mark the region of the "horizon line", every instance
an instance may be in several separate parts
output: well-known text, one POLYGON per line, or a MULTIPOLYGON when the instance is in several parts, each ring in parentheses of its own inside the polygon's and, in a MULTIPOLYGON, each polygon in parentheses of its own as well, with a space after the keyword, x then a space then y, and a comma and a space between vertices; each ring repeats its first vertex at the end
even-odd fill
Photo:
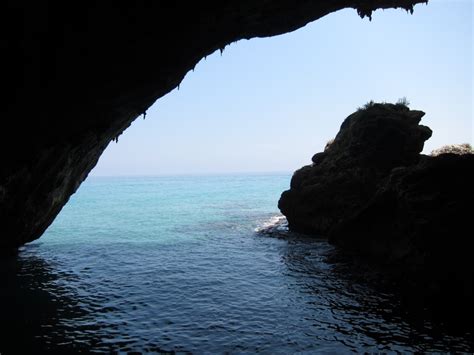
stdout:
POLYGON ((295 171, 289 171, 277 170, 275 171, 251 171, 229 172, 194 172, 190 173, 180 172, 174 173, 140 174, 94 174, 92 173, 88 175, 86 179, 92 177, 162 177, 185 176, 217 176, 244 175, 274 175, 293 174, 295 171))

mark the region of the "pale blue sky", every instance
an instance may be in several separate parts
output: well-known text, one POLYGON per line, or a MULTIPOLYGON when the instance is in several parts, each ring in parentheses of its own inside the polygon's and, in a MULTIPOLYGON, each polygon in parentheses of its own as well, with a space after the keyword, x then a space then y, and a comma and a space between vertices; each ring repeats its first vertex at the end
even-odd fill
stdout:
POLYGON ((411 103, 411 108, 423 110, 427 114, 421 122, 434 130, 433 137, 425 144, 425 152, 449 143, 473 142, 473 5, 471 0, 430 0, 429 5, 417 5, 412 16, 401 10, 376 11, 372 21, 359 19, 355 10, 344 10, 325 17, 295 32, 275 37, 240 41, 227 46, 222 56, 219 51, 203 60, 186 76, 180 87, 157 101, 147 112, 146 121, 139 117, 116 143, 112 142, 93 171, 92 175, 144 175, 292 171, 309 163, 312 155, 322 150, 326 142, 336 134, 344 118, 369 100, 392 102, 405 95, 411 103))

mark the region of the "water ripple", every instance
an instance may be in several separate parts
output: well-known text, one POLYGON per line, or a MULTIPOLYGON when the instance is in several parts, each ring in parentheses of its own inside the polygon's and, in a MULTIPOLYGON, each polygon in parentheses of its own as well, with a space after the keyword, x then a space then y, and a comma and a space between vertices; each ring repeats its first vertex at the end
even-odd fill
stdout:
MULTIPOLYGON (((401 312, 395 295, 376 286, 359 275, 345 262, 334 258, 335 249, 325 241, 305 238, 289 232, 274 214, 253 210, 249 204, 237 213, 230 202, 222 217, 202 218, 186 222, 143 230, 142 238, 134 239, 122 234, 105 241, 90 233, 90 224, 82 231, 78 225, 67 230, 81 232, 68 240, 46 238, 23 248, 17 258, 1 261, 0 272, 3 282, 0 297, 0 311, 5 330, 1 332, 0 353, 37 352, 108 352, 261 353, 276 354, 329 352, 472 352, 474 347, 471 333, 451 334, 426 320, 416 325, 401 312)), ((207 204, 219 213, 214 204, 207 200, 207 204)), ((71 207, 77 218, 78 210, 71 207)), ((94 191, 93 198, 100 192, 94 191)))

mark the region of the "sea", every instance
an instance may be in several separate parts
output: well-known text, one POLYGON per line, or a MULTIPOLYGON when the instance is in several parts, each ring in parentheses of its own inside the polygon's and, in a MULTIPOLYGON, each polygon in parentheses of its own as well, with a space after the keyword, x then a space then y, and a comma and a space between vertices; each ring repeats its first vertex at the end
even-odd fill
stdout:
POLYGON ((0 304, 2 329, 0 333, 0 353, 170 353, 218 354, 223 353, 303 354, 365 352, 473 352, 472 333, 451 333, 428 319, 414 320, 401 310, 396 294, 381 289, 363 277, 357 277, 344 259, 336 257, 338 251, 323 239, 290 233, 277 207, 280 193, 289 187, 291 173, 136 177, 88 177, 41 238, 22 247, 16 257, 2 260, 0 274, 2 278, 0 304))

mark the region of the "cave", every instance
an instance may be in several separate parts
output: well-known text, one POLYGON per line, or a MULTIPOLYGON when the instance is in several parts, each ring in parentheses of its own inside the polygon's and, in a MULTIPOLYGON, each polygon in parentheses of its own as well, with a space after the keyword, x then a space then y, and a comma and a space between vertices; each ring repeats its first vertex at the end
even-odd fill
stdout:
POLYGON ((423 0, 370 0, 298 1, 279 0, 259 2, 251 1, 216 4, 212 2, 165 4, 161 2, 140 2, 132 4, 121 2, 102 2, 89 6, 68 4, 54 1, 31 3, 9 1, 4 6, 2 26, 6 93, 2 126, 1 146, 3 157, 0 172, 0 221, 3 229, 0 241, 0 250, 11 250, 40 237, 90 172, 109 143, 114 140, 140 115, 145 116, 148 108, 158 99, 178 86, 186 74, 204 57, 238 40, 272 36, 292 31, 333 12, 346 8, 354 8, 362 18, 371 16, 375 9, 401 8, 413 13, 414 4, 428 2, 423 0))
MULTIPOLYGON (((218 340, 211 349, 227 349, 226 339, 224 322, 232 319, 233 299, 245 294, 253 299, 245 273, 263 277, 254 283, 265 304, 256 311, 246 304, 241 309, 251 322, 261 311, 263 323, 269 313, 276 326, 283 325, 283 332, 274 332, 274 346, 285 340, 289 324, 294 326, 301 316, 317 328, 325 319, 318 306, 325 303, 328 314, 359 317, 368 328, 355 329, 350 321, 328 323, 331 347, 338 333, 356 337, 371 350, 391 351, 395 341, 380 348, 373 324, 388 324, 386 331, 398 338, 398 326, 410 325, 406 342, 411 350, 437 349, 436 336, 445 337, 444 326, 459 326, 461 338, 447 336, 439 349, 472 350, 470 313, 472 294, 472 244, 464 231, 469 228, 474 155, 425 156, 421 151, 432 130, 419 124, 424 112, 411 109, 405 104, 370 101, 345 120, 340 132, 322 152, 306 157, 308 163, 293 174, 289 190, 284 191, 278 206, 288 222, 283 228, 252 229, 254 244, 242 242, 244 252, 235 256, 225 243, 212 249, 184 249, 174 254, 161 245, 148 254, 134 252, 125 242, 127 261, 99 235, 103 248, 86 239, 83 250, 61 231, 53 236, 61 241, 47 251, 52 259, 34 250, 47 243, 52 227, 40 241, 21 247, 40 238, 67 204, 57 223, 66 213, 79 224, 82 216, 68 211, 83 188, 69 201, 97 164, 109 144, 118 141, 135 120, 154 116, 150 106, 178 87, 202 59, 238 41, 275 36, 291 32, 332 13, 346 9, 370 23, 374 10, 395 8, 413 14, 416 5, 428 0, 341 0, 321 1, 287 0, 237 2, 164 3, 160 1, 118 2, 103 1, 88 5, 49 1, 34 3, 7 1, 3 13, 4 83, 6 92, 1 144, 3 156, 0 172, 0 260, 5 289, 0 301, 9 330, 2 333, 6 346, 16 351, 23 346, 32 351, 50 350, 47 336, 39 347, 34 343, 50 320, 69 341, 59 324, 64 311, 75 313, 69 325, 77 334, 84 329, 93 334, 81 346, 88 351, 98 344, 106 350, 133 351, 124 342, 111 345, 108 336, 115 333, 115 323, 105 324, 103 334, 92 321, 78 324, 98 314, 113 317, 129 311, 123 334, 147 328, 151 340, 162 330, 173 329, 172 311, 186 310, 188 303, 173 303, 178 297, 201 301, 190 307, 197 312, 184 312, 183 330, 193 315, 198 325, 203 312, 207 314, 218 340), (311 312, 299 312, 299 302, 291 311, 277 299, 310 294, 311 312), (265 289, 277 269, 285 276, 271 294, 265 289), (415 338, 423 334, 425 319, 439 321, 424 340, 415 338), (219 299, 222 281, 226 280, 230 297, 219 299), (372 176, 358 170, 360 165, 371 166, 377 162, 372 176), (344 205, 351 192, 369 190, 366 196, 357 196, 344 205), (139 299, 126 291, 145 285, 139 299), (271 255, 257 244, 263 241, 274 248, 271 255), (185 274, 184 289, 173 273, 185 274), (237 277, 228 276, 229 264, 234 267, 237 277), (131 308, 115 308, 114 299, 131 308), (390 122, 380 131, 378 123, 386 119, 390 122), (142 265, 144 255, 155 263, 142 265), (228 301, 229 309, 214 307, 228 301), (314 310, 315 322, 306 316, 314 310), (395 150, 393 142, 404 142, 395 150), (98 259, 103 267, 93 268, 98 259), (143 316, 136 324, 136 314, 143 316)), ((177 208, 166 200, 159 211, 130 215, 135 222, 152 221, 158 226, 166 212, 177 208)), ((147 241, 118 224, 112 232, 138 242, 148 253, 147 241)), ((296 328, 315 344, 317 338, 303 322, 296 328)), ((183 343, 172 344, 167 333, 157 345, 179 350, 183 343)), ((231 238, 233 225, 226 225, 215 233, 231 238)), ((55 340, 57 348, 78 345, 55 340)), ((178 232, 189 237, 193 232, 180 227, 178 232)), ((155 349, 148 342, 137 349, 155 349)), ((195 235, 209 233, 206 225, 195 235)), ((89 195, 100 200, 100 192, 89 195)), ((100 214, 93 207, 86 212, 100 214)))

